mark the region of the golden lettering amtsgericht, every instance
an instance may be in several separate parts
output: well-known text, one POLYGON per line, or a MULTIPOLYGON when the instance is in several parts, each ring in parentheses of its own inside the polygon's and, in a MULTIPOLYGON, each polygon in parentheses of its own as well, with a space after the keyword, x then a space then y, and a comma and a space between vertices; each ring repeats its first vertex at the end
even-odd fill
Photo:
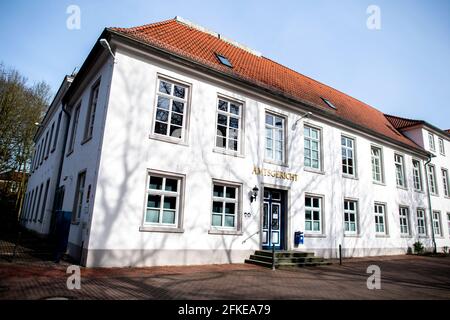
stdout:
POLYGON ((257 175, 275 177, 273 178, 288 180, 293 181, 297 181, 298 177, 298 175, 296 174, 279 171, 269 170, 271 169, 266 169, 255 166, 254 167, 253 174, 257 175))

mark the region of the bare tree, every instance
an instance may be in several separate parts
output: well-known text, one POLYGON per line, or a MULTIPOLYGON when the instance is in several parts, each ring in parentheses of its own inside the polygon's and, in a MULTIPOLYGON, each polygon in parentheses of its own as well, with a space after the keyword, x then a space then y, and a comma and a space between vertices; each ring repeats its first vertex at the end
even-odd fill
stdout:
POLYGON ((33 146, 33 138, 37 128, 35 123, 40 122, 45 114, 50 100, 50 86, 44 82, 40 82, 32 85, 27 85, 27 79, 14 69, 6 69, 3 64, 0 64, 0 173, 10 171, 22 173, 22 179, 16 200, 16 209, 20 208, 22 201, 26 183, 26 174, 29 170, 31 157, 33 146))

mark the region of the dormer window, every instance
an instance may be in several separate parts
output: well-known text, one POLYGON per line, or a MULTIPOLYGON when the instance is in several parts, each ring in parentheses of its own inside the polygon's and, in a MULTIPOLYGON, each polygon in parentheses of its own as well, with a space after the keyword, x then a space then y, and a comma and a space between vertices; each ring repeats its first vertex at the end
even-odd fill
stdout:
POLYGON ((233 67, 231 63, 228 58, 227 58, 224 56, 216 53, 216 55, 220 63, 226 66, 231 68, 233 67))
POLYGON ((333 109, 337 110, 335 109, 337 109, 335 105, 334 105, 328 100, 324 98, 321 99, 327 104, 327 105, 333 109))

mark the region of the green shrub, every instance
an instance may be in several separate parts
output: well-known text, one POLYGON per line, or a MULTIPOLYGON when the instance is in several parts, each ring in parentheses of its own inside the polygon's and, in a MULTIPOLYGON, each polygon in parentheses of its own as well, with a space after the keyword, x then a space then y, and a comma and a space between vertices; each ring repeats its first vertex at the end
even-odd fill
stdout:
POLYGON ((413 246, 414 246, 414 251, 416 254, 420 254, 424 252, 424 248, 423 244, 419 241, 418 241, 416 242, 415 242, 413 246))

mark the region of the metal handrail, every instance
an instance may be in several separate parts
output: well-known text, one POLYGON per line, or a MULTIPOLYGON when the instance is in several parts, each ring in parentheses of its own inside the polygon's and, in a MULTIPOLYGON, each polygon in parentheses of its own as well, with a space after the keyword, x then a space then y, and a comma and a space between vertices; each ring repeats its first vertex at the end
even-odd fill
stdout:
POLYGON ((248 240, 257 234, 261 233, 259 232, 261 231, 259 231, 255 232, 255 233, 251 235, 242 242, 243 245, 247 240, 248 240))

